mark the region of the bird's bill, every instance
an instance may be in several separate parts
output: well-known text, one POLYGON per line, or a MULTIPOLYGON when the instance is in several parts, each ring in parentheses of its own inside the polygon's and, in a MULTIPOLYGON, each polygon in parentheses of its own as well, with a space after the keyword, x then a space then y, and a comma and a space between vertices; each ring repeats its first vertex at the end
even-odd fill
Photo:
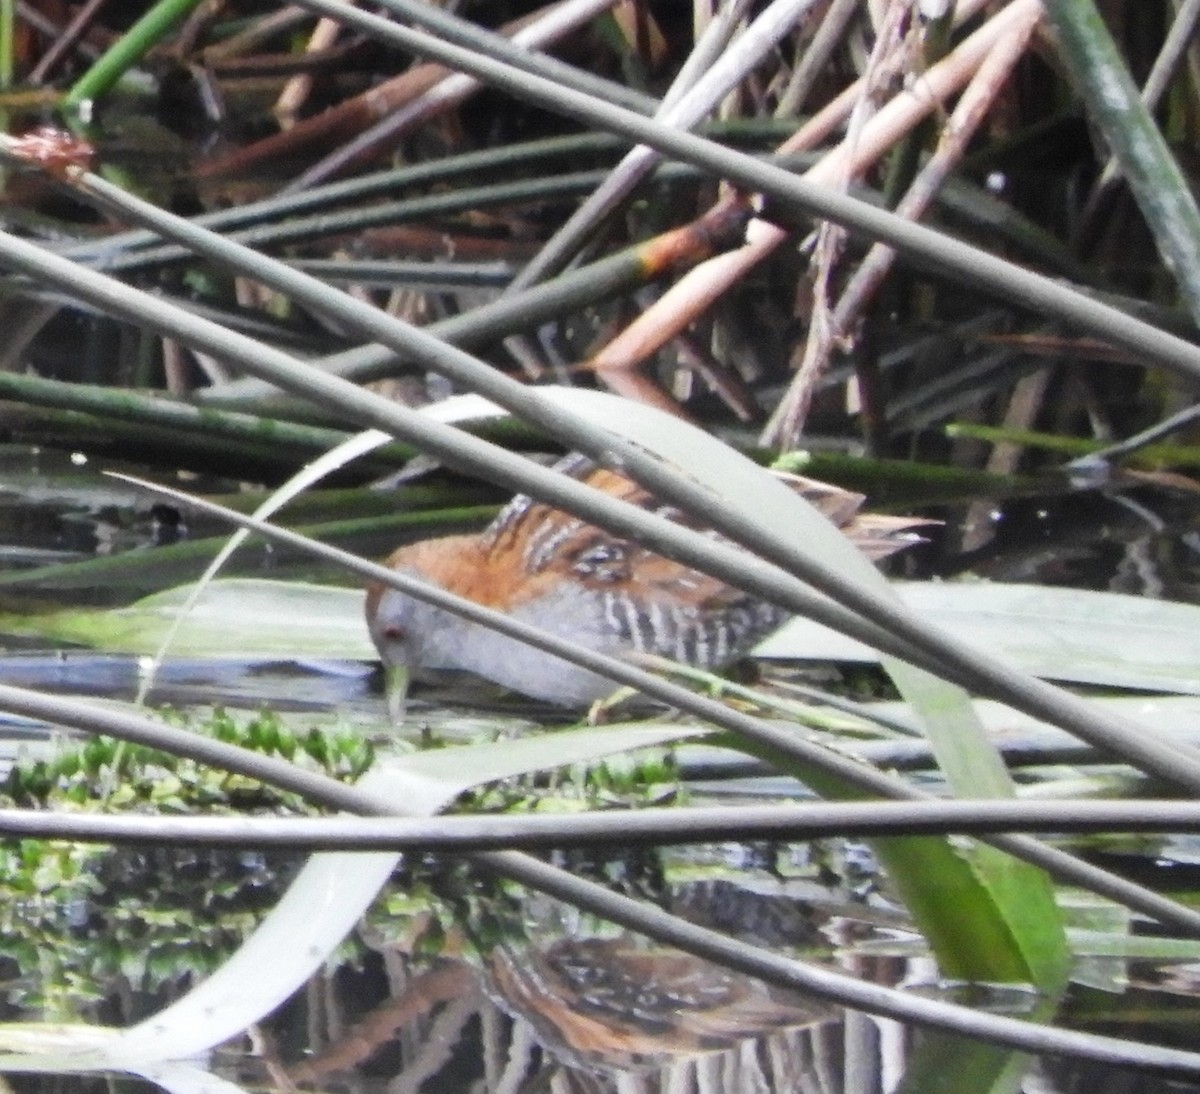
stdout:
POLYGON ((399 726, 403 723, 406 711, 406 700, 411 677, 410 667, 406 664, 392 664, 384 666, 385 693, 388 711, 393 725, 399 726))

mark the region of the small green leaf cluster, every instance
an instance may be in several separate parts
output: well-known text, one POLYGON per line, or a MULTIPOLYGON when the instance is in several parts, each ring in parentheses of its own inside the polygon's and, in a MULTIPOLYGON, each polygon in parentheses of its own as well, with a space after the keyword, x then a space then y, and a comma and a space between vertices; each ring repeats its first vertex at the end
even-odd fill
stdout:
MULTIPOLYGON (((252 778, 214 768, 152 748, 95 736, 47 760, 15 765, 0 789, 0 803, 21 808, 86 808, 94 806, 169 812, 189 812, 197 808, 237 811, 310 812, 297 796, 271 789, 252 778)), ((283 724, 275 714, 263 711, 244 724, 220 709, 203 725, 191 726, 196 732, 269 756, 274 756, 320 771, 340 781, 356 781, 374 762, 373 745, 354 732, 311 728, 301 734, 283 724)))
POLYGON ((525 889, 473 868, 463 860, 435 854, 405 855, 384 894, 367 915, 365 937, 369 945, 379 949, 398 945, 418 956, 437 957, 449 951, 479 955, 488 953, 495 945, 523 936, 525 889))
POLYGON ((625 808, 635 809, 681 800, 685 792, 671 750, 643 748, 598 759, 549 768, 490 782, 461 796, 460 807, 465 811, 475 813, 531 812, 575 812, 587 809, 625 808))

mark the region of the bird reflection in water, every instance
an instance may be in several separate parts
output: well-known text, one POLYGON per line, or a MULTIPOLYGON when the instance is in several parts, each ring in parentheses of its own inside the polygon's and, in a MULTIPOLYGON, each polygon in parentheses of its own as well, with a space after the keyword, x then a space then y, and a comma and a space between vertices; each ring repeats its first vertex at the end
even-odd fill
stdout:
POLYGON ((488 991, 504 1010, 529 1022, 543 1045, 562 1060, 576 1065, 607 1070, 629 1070, 656 1066, 668 1060, 727 1050, 747 1040, 783 1030, 809 1026, 833 1019, 834 1008, 768 986, 754 979, 677 950, 640 944, 635 939, 562 939, 545 948, 520 951, 497 949, 487 961, 488 991))

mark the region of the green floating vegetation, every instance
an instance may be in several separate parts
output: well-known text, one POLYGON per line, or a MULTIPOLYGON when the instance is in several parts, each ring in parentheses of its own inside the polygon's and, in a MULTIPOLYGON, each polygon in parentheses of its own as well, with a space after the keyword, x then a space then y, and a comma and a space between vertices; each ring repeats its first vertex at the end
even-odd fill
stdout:
MULTIPOLYGON (((127 848, 27 839, 0 843, 0 928, 5 940, 7 1001, 49 1019, 66 1021, 95 1016, 94 1009, 120 982, 153 993, 211 973, 237 948, 279 896, 275 878, 296 857, 238 852, 127 848)), ((150 748, 98 737, 70 745, 52 759, 14 766, 0 788, 0 807, 96 811, 117 809, 177 814, 181 812, 311 814, 299 796, 150 748)), ((195 731, 316 770, 343 781, 354 782, 374 763, 374 747, 355 732, 333 729, 295 732, 268 712, 242 722, 219 710, 195 731)))
MULTIPOLYGON (((312 813, 299 796, 270 788, 254 779, 226 772, 157 749, 95 736, 65 749, 51 759, 15 765, 0 787, 4 807, 48 809, 59 808, 116 808, 184 812, 200 806, 220 812, 312 813)), ((262 712, 243 722, 218 709, 202 724, 188 726, 196 732, 265 755, 288 760, 342 781, 355 782, 374 762, 374 746, 352 731, 315 727, 299 734, 270 712, 262 712)))

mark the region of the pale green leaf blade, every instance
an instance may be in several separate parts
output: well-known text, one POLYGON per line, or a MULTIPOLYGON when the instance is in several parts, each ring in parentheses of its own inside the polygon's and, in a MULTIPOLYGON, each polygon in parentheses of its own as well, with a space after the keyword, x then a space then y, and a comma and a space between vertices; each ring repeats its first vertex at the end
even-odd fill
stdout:
MULTIPOLYGON (((1200 695, 1200 606, 1091 590, 982 582, 898 582, 892 586, 917 615, 1037 676, 1072 682, 1200 695)), ((763 657, 857 661, 878 659, 874 651, 808 620, 793 619, 754 652, 763 657)))
MULTIPOLYGON (((197 598, 175 635, 172 648, 175 655, 197 657, 282 658, 315 657, 372 660, 377 656, 363 620, 362 590, 294 582, 238 578, 212 581, 197 598)), ((186 585, 151 595, 123 609, 54 612, 49 615, 0 617, 0 629, 19 634, 36 634, 44 638, 83 643, 111 652, 151 656, 176 622, 180 608, 187 604, 196 586, 186 585)))

